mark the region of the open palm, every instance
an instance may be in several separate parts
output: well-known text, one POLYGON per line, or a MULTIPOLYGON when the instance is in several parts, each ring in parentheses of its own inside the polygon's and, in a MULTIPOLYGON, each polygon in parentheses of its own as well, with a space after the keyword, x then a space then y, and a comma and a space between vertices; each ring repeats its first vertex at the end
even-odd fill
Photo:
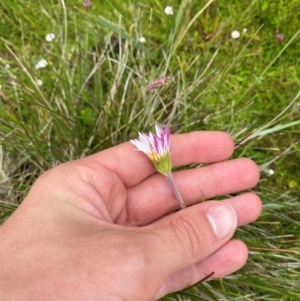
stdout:
POLYGON ((47 171, 36 181, 24 202, 1 228, 0 239, 2 246, 0 258, 12 258, 14 269, 10 260, 6 260, 0 270, 5 279, 0 279, 0 289, 9 300, 155 300, 170 292, 182 289, 198 281, 209 273, 214 272, 214 277, 221 277, 237 270, 247 261, 247 247, 240 240, 230 240, 237 226, 254 221, 260 215, 261 205, 259 198, 254 193, 247 193, 219 202, 206 200, 251 188, 259 181, 259 171, 254 162, 245 158, 229 160, 234 148, 232 140, 227 134, 220 132, 194 132, 171 137, 171 154, 174 167, 192 164, 214 163, 205 167, 179 171, 173 174, 175 181, 188 208, 175 212, 179 206, 165 178, 157 173, 147 157, 135 151, 133 145, 128 142, 80 160, 66 163, 47 171), (219 228, 212 223, 210 216, 218 216, 225 226, 219 228))

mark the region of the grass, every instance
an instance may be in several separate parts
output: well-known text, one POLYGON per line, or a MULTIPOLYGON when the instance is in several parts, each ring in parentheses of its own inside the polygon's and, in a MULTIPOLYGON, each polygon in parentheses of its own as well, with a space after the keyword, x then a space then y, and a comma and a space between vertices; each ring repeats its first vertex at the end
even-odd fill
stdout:
POLYGON ((165 124, 172 123, 172 133, 198 130, 220 130, 228 132, 234 137, 236 144, 235 157, 247 156, 253 158, 261 168, 261 180, 256 190, 264 204, 263 214, 257 222, 239 229, 235 236, 244 240, 250 248, 250 260, 241 271, 219 280, 200 284, 181 292, 167 296, 162 300, 300 300, 299 280, 300 276, 300 212, 299 208, 300 174, 299 136, 300 131, 299 70, 300 51, 297 42, 300 30, 298 16, 300 5, 296 0, 270 2, 266 0, 258 1, 193 1, 187 0, 166 2, 154 0, 140 2, 125 0, 119 4, 107 1, 103 4, 94 2, 87 10, 79 0, 70 4, 60 1, 40 1, 2 0, 0 6, 1 23, 0 28, 0 144, 0 217, 5 220, 21 202, 35 180, 44 170, 63 162, 83 157, 135 137, 138 131, 148 131, 156 121, 165 124), (170 85, 159 88, 157 94, 146 93, 146 86, 152 80, 166 75, 170 76, 170 85), (167 5, 173 5, 174 16, 166 16, 163 9, 167 5), (48 62, 47 67, 36 70, 35 66, 42 58, 48 62), (233 40, 230 35, 233 30, 241 31, 240 39, 233 40), (46 42, 45 34, 55 32, 55 41, 46 42), (278 41, 275 33, 284 33, 284 41, 278 41), (138 42, 141 36, 146 37, 146 43, 138 42))

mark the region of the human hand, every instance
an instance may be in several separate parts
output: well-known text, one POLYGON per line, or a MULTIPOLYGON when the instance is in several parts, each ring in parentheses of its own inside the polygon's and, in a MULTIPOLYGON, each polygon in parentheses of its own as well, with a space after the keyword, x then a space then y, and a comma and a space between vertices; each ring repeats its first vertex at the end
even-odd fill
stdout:
POLYGON ((259 171, 253 160, 243 158, 226 161, 235 149, 232 140, 227 134, 220 132, 195 132, 171 136, 171 154, 174 167, 207 162, 214 163, 206 167, 174 172, 174 179, 188 208, 174 213, 179 206, 164 176, 157 173, 148 158, 135 150, 130 142, 122 144, 83 159, 62 164, 46 172, 37 180, 21 205, 0 229, 0 292, 1 300, 65 300, 155 300, 168 293, 182 289, 195 283, 212 272, 215 279, 234 272, 246 263, 248 252, 244 242, 231 238, 237 227, 254 221, 261 213, 261 202, 255 194, 247 193, 221 201, 201 201, 254 187, 258 183, 259 171))

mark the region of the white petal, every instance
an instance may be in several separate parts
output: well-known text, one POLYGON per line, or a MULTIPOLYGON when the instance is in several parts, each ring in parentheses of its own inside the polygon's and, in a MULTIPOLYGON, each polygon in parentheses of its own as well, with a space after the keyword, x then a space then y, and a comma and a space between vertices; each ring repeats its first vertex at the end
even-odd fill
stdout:
POLYGON ((139 134, 139 139, 137 139, 131 140, 131 143, 135 145, 137 149, 137 150, 141 151, 146 154, 148 154, 152 152, 150 145, 149 140, 147 136, 148 135, 143 134, 139 134))

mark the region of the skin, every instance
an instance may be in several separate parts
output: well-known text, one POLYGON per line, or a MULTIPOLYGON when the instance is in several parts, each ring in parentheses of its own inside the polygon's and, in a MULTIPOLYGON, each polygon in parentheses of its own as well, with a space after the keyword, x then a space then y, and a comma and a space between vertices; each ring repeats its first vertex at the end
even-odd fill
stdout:
POLYGON ((245 158, 228 160, 235 148, 231 137, 222 132, 194 132, 171 136, 171 152, 173 168, 190 164, 213 163, 205 167, 175 172, 174 179, 188 208, 178 211, 179 206, 165 178, 155 172, 152 164, 145 155, 134 150, 134 146, 129 142, 111 148, 80 160, 65 163, 47 171, 37 180, 20 206, 0 229, 0 290, 1 300, 46 300, 141 300, 155 300, 167 294, 188 287, 214 271, 213 278, 219 278, 237 271, 245 264, 248 254, 247 248, 243 242, 232 238, 236 227, 250 223, 257 219, 261 211, 261 200, 253 193, 245 193, 221 202, 213 201, 214 197, 242 191, 254 187, 259 179, 259 169, 252 160, 245 158), (208 216, 211 208, 220 208, 228 211, 228 231, 221 238, 217 236, 208 216))

